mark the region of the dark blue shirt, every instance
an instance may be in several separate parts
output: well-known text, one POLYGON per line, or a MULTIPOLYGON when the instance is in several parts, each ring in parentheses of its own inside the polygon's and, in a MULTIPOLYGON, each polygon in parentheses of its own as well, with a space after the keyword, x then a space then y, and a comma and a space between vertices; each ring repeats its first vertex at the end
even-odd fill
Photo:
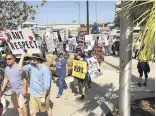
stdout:
POLYGON ((62 59, 62 60, 57 59, 56 62, 56 75, 59 76, 66 76, 66 68, 67 60, 66 59, 62 59))

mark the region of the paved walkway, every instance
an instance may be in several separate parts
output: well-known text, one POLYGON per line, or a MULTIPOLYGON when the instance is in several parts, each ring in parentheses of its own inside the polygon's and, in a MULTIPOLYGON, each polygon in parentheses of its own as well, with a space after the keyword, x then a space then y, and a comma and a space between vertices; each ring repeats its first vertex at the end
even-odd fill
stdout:
MULTIPOLYGON (((51 99, 53 103, 53 116, 105 116, 109 111, 113 109, 114 106, 118 106, 119 102, 119 73, 117 73, 117 69, 119 64, 119 60, 120 59, 109 56, 108 55, 105 59, 104 67, 102 71, 103 71, 103 75, 93 80, 91 89, 87 90, 87 97, 82 101, 79 99, 80 95, 75 93, 75 92, 72 88, 73 83, 73 79, 72 77, 68 77, 67 76, 66 81, 68 85, 68 89, 64 91, 64 95, 59 99, 56 98, 58 90, 57 84, 56 83, 52 83, 51 94, 51 99)), ((137 60, 133 60, 132 73, 132 90, 131 88, 132 101, 139 98, 148 97, 154 96, 154 93, 151 92, 155 91, 155 64, 150 63, 151 69, 151 71, 149 75, 148 87, 141 87, 136 86, 137 76, 138 74, 136 66, 137 64, 137 60)), ((9 109, 12 108, 12 104, 10 103, 7 110, 6 111, 3 116, 18 116, 18 115, 15 109, 9 109)), ((47 116, 44 112, 43 114, 39 114, 38 116, 47 116)), ((7 97, 8 101, 10 101, 10 97, 7 97)))

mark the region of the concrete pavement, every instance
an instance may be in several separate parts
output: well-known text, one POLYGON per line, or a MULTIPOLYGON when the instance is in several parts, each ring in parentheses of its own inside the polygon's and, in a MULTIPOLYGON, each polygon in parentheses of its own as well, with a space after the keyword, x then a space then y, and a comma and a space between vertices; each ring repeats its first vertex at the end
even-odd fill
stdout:
MULTIPOLYGON (((52 83, 51 94, 51 99, 53 103, 53 116, 105 116, 109 111, 113 109, 114 106, 118 106, 119 102, 119 74, 117 70, 118 68, 119 63, 119 59, 110 56, 106 56, 105 59, 103 71, 103 75, 93 80, 92 84, 92 88, 87 90, 87 97, 82 101, 79 99, 80 95, 75 93, 73 89, 73 79, 72 77, 68 77, 67 76, 66 81, 68 85, 68 89, 64 91, 64 92, 63 96, 59 99, 56 98, 58 90, 57 84, 56 83, 52 83)), ((155 93, 155 64, 150 63, 151 71, 149 75, 149 78, 147 87, 141 87, 136 86, 136 83, 138 75, 137 68, 136 69, 137 64, 137 60, 133 60, 132 65, 133 63, 132 70, 132 86, 131 91, 132 101, 136 99, 155 96, 152 92, 154 91, 155 93)), ((7 109, 3 116, 18 116, 16 110, 8 109, 12 107, 11 101, 7 109)), ((44 113, 40 113, 39 116, 46 116, 46 114, 44 113)), ((7 98, 9 102, 10 101, 10 97, 8 96, 7 98)))

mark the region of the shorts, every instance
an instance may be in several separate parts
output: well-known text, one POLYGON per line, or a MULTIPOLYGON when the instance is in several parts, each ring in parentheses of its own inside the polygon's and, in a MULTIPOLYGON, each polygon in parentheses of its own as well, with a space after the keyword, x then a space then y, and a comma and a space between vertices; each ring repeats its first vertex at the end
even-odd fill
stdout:
POLYGON ((139 74, 140 72, 140 77, 144 76, 143 75, 143 71, 145 75, 145 78, 148 78, 148 73, 150 72, 150 68, 148 63, 146 62, 139 62, 137 66, 138 70, 139 74))
POLYGON ((27 99, 23 97, 22 93, 18 94, 14 92, 14 93, 11 94, 11 100, 13 104, 14 107, 20 108, 24 108, 27 104, 26 103, 27 99))
POLYGON ((36 114, 38 112, 45 112, 49 110, 50 108, 50 100, 49 96, 47 96, 46 101, 47 102, 43 105, 42 106, 41 101, 42 97, 33 97, 31 94, 30 96, 30 103, 29 101, 30 112, 31 116, 32 114, 36 114))

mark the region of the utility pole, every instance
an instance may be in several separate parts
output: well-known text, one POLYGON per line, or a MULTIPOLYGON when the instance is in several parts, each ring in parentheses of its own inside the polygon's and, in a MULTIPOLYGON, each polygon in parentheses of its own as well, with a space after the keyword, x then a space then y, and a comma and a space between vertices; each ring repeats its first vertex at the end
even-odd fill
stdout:
POLYGON ((97 0, 96 1, 95 6, 96 18, 96 25, 97 23, 97 0))
MULTIPOLYGON (((131 21, 131 14, 129 13, 124 13, 128 11, 127 10, 120 12, 120 29, 121 27, 120 34, 120 67, 120 74, 119 89, 120 93, 119 94, 119 116, 130 116, 131 110, 131 85, 132 67, 132 37, 133 33, 131 33, 133 25, 129 25, 131 21)), ((127 2, 123 0, 121 4, 127 4, 127 2)))
POLYGON ((79 9, 79 26, 81 24, 80 17, 80 4, 78 2, 74 2, 78 5, 79 9))
POLYGON ((89 1, 87 0, 86 2, 87 14, 87 33, 89 36, 89 1))

